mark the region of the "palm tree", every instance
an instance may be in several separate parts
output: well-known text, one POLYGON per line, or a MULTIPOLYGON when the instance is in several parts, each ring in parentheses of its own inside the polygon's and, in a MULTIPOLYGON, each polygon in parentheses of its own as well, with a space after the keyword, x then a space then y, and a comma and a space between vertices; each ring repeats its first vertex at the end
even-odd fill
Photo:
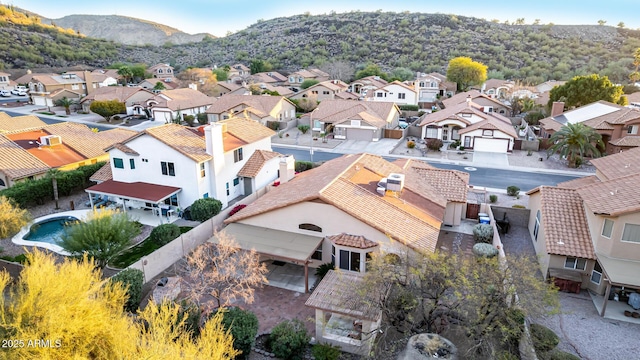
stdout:
POLYGON ((52 182, 53 192, 55 203, 55 210, 59 209, 59 203, 58 205, 59 196, 57 182, 57 178, 60 174, 61 172, 60 170, 56 168, 51 168, 47 173, 47 175, 51 178, 52 182))
POLYGON ((123 66, 118 69, 117 74, 121 76, 124 80, 124 83, 126 86, 129 82, 129 78, 130 80, 133 76, 133 73, 129 67, 127 66, 123 66))
POLYGON ((61 106, 65 108, 66 114, 66 115, 70 115, 70 106, 74 104, 75 104, 75 100, 67 98, 68 97, 63 97, 63 98, 56 100, 55 103, 56 106, 61 106))
POLYGON ((558 152, 562 158, 566 158, 568 162, 568 166, 574 168, 580 165, 584 156, 590 155, 594 157, 600 156, 600 149, 604 149, 604 144, 601 135, 597 133, 594 129, 579 123, 572 124, 568 123, 558 131, 553 134, 549 140, 552 145, 547 151, 547 158, 553 154, 558 152))

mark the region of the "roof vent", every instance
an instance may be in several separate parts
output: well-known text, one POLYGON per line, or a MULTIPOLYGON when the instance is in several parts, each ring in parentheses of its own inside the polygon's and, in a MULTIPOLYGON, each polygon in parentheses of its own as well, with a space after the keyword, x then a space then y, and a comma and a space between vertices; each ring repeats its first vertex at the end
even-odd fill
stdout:
POLYGON ((379 195, 384 196, 385 196, 386 192, 386 188, 384 187, 377 187, 376 191, 379 195))
POLYGON ((42 144, 42 146, 48 146, 61 145, 62 143, 61 137, 57 135, 50 135, 48 136, 44 136, 40 137, 40 144, 42 144))
POLYGON ((387 179, 387 182, 386 189, 392 191, 398 192, 402 191, 403 187, 404 187, 405 175, 396 173, 390 173, 387 179))

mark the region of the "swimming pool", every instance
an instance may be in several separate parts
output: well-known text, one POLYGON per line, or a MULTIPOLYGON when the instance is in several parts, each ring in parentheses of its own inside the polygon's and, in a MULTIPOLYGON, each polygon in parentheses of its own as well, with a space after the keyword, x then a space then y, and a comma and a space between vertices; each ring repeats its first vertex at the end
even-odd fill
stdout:
POLYGON ((40 242, 44 242, 52 244, 56 244, 64 234, 67 228, 79 220, 75 217, 71 216, 61 216, 47 219, 43 221, 34 223, 30 228, 29 232, 22 238, 24 240, 40 242))

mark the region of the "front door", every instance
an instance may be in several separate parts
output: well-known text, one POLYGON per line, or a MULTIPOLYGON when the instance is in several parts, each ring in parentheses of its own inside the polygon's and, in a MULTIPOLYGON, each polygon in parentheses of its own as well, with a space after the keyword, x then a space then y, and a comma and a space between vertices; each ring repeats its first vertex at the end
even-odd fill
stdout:
POLYGON ((443 128, 442 131, 442 139, 443 141, 447 141, 448 140, 449 130, 448 128, 443 128))
POLYGON ((246 176, 243 180, 244 184, 244 195, 246 196, 251 194, 252 192, 252 179, 247 177, 246 176))

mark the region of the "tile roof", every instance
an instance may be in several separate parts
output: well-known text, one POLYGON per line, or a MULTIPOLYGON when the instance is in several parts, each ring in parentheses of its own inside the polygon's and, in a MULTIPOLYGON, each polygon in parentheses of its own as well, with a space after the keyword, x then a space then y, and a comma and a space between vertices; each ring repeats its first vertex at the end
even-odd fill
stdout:
POLYGON ((378 293, 382 290, 369 288, 366 294, 360 294, 356 291, 363 282, 364 278, 362 274, 355 272, 330 270, 306 301, 304 305, 314 308, 365 320, 376 321, 380 318, 382 314, 380 309, 376 307, 377 301, 375 300, 387 295, 378 293))
POLYGON ((484 88, 487 89, 497 88, 503 86, 509 85, 513 86, 514 85, 512 81, 507 80, 495 79, 488 79, 484 84, 484 88))
POLYGON ((242 104, 248 107, 252 107, 261 111, 265 114, 271 113, 275 107, 279 105, 282 101, 286 102, 290 101, 281 96, 248 95, 234 95, 228 94, 222 96, 205 111, 207 114, 220 114, 236 107, 242 104))
MULTIPOLYGON (((392 172, 401 173, 403 169, 377 156, 366 154, 357 155, 346 155, 328 162, 322 166, 299 174, 292 180, 272 190, 248 207, 225 221, 230 223, 298 203, 318 199, 328 203, 414 249, 433 251, 435 248, 446 202, 442 203, 437 197, 437 193, 429 184, 424 184, 420 187, 410 180, 405 181, 405 188, 399 196, 381 196, 376 193, 377 183, 381 178, 392 172), (427 198, 431 194, 436 194, 433 198, 427 198)), ((407 173, 407 179, 415 175, 407 173)))
POLYGON ((34 115, 25 115, 12 117, 3 112, 0 112, 0 132, 8 132, 46 126, 47 124, 34 115))
POLYGON ((640 182, 640 173, 630 175, 596 183, 578 188, 578 192, 590 210, 595 214, 600 214, 612 216, 618 216, 628 213, 640 211, 640 192, 637 191, 637 186, 640 182))
POLYGON ((382 89, 383 89, 391 84, 400 86, 406 89, 415 93, 416 92, 415 88, 413 88, 408 85, 401 82, 397 80, 394 81, 382 87, 382 89))
POLYGON ((342 233, 335 235, 327 236, 327 238, 335 244, 340 246, 344 246, 361 249, 366 249, 378 246, 378 243, 372 241, 361 235, 355 235, 342 233))
POLYGON ((470 96, 472 100, 479 98, 483 98, 492 102, 498 105, 509 108, 511 107, 499 101, 489 97, 483 94, 476 90, 470 90, 470 91, 459 93, 449 98, 443 100, 442 102, 445 108, 448 107, 463 103, 466 103, 467 97, 470 96))
POLYGON ((460 121, 468 125, 472 123, 467 119, 459 114, 474 114, 482 118, 487 118, 488 115, 479 110, 480 106, 472 102, 470 103, 460 103, 432 113, 425 113, 420 120, 419 126, 422 126, 439 122, 446 119, 452 119, 460 121))
POLYGON ((21 147, 0 133, 0 171, 4 172, 8 178, 16 180, 48 171, 50 167, 21 147))
POLYGON ((107 163, 97 171, 91 176, 89 180, 91 181, 98 182, 102 182, 110 180, 114 179, 113 178, 112 171, 110 163, 107 163))
POLYGON ((551 130, 558 131, 562 128, 562 124, 554 120, 551 116, 547 118, 541 119, 539 122, 542 127, 547 130, 551 130))
POLYGON ((205 140, 198 132, 184 126, 176 124, 168 124, 160 126, 149 128, 129 139, 125 143, 142 135, 147 134, 153 137, 186 156, 197 162, 201 162, 209 160, 212 158, 210 154, 207 154, 205 140))
POLYGON ((156 95, 151 92, 142 88, 136 87, 112 86, 105 86, 93 90, 85 97, 81 101, 81 103, 91 100, 105 101, 112 100, 117 100, 121 102, 125 102, 128 98, 137 93, 142 92, 148 94, 148 99, 153 97, 156 95))
POLYGON ((167 90, 163 91, 154 97, 154 100, 158 101, 158 104, 154 107, 166 107, 173 111, 184 110, 204 106, 212 105, 217 99, 208 96, 196 90, 188 88, 178 88, 180 89, 167 90))
MULTIPOLYGON (((469 179, 469 173, 453 170, 448 170, 433 168, 431 169, 412 165, 411 170, 419 175, 421 179, 426 180, 441 196, 445 196, 448 201, 457 202, 466 202, 467 200, 469 179)), ((412 161, 413 163, 417 161, 412 161)))
POLYGON ((270 129, 256 121, 248 119, 236 117, 220 121, 219 123, 227 125, 227 132, 230 134, 247 143, 253 143, 268 137, 275 135, 275 131, 270 129))
POLYGON ((463 134, 479 129, 497 130, 502 132, 514 138, 518 137, 517 133, 514 127, 510 124, 508 124, 492 116, 489 116, 484 120, 468 126, 463 129, 458 131, 459 134, 463 134))
POLYGON ((251 156, 240 170, 237 175, 245 177, 255 178, 263 167, 266 162, 276 157, 281 156, 281 154, 272 151, 260 150, 256 150, 251 156))
POLYGON ((597 176, 593 175, 592 176, 588 176, 584 177, 559 183, 555 186, 562 188, 571 189, 577 189, 584 186, 589 185, 596 183, 600 181, 597 176))
POLYGON ((625 136, 613 141, 609 141, 609 143, 615 146, 624 147, 639 147, 640 145, 640 136, 625 136))
POLYGON ((592 241, 582 199, 576 190, 544 186, 539 187, 541 199, 541 225, 544 231, 547 253, 552 254, 576 257, 590 259, 595 259, 595 255, 592 241))
POLYGON ((326 123, 333 123, 338 124, 352 119, 356 120, 361 119, 377 127, 381 127, 386 125, 390 114, 398 109, 394 103, 386 102, 359 102, 348 100, 341 100, 336 99, 332 100, 326 100, 322 101, 313 113, 314 120, 320 120, 326 123))
POLYGON ((273 71, 269 72, 264 72, 253 74, 251 76, 255 78, 256 82, 274 83, 275 82, 283 82, 287 81, 287 77, 277 72, 273 71))
POLYGON ((592 164, 605 178, 601 180, 608 180, 632 174, 640 173, 640 148, 633 148, 620 153, 610 155, 603 157, 590 160, 592 164))
POLYGON ((140 154, 126 145, 121 143, 117 143, 106 149, 105 150, 107 151, 111 149, 112 148, 118 149, 119 150, 126 154, 130 155, 139 156, 140 154))
POLYGON ((136 134, 135 131, 123 129, 113 129, 95 133, 88 127, 83 124, 68 122, 49 125, 42 129, 52 135, 59 135, 64 143, 85 157, 90 158, 96 157, 104 155, 106 148, 114 144, 122 141, 136 134))

